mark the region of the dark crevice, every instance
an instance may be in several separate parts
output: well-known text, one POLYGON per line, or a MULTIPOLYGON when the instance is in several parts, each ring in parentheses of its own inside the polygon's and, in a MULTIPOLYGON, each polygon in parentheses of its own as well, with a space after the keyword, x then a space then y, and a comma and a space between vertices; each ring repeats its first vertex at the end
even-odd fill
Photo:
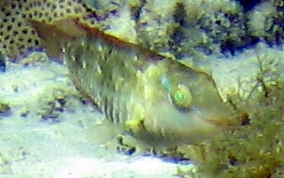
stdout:
POLYGON ((143 7, 145 6, 147 2, 145 1, 147 0, 141 0, 141 2, 140 6, 136 7, 132 9, 131 10, 132 16, 134 21, 135 19, 136 22, 140 20, 141 15, 143 7))
POLYGON ((246 12, 250 11, 251 10, 256 6, 265 0, 237 0, 244 10, 246 12))

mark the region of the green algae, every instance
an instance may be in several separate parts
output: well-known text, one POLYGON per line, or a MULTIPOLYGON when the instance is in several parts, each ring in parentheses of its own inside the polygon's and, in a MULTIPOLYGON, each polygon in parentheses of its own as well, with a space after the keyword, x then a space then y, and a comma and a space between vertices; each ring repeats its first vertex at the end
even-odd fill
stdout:
MULTIPOLYGON (((283 62, 283 51, 269 48, 262 47, 261 50, 254 50, 258 53, 247 53, 244 59, 228 63, 223 67, 227 66, 231 70, 227 71, 239 70, 240 72, 234 76, 239 87, 234 90, 219 90, 223 92, 226 91, 226 101, 233 105, 238 114, 235 118, 235 124, 228 127, 222 135, 217 136, 212 140, 204 143, 200 143, 193 146, 195 151, 193 154, 191 149, 184 149, 185 155, 195 160, 199 164, 198 174, 202 177, 219 177, 223 178, 232 177, 283 177, 284 163, 284 159, 283 155, 284 151, 283 141, 284 135, 284 112, 283 108, 284 104, 284 95, 283 91, 284 87, 283 62), (258 70, 249 70, 245 65, 258 68, 258 70), (241 64, 236 67, 231 64, 237 63, 241 64), (242 94, 245 90, 248 94, 242 94)), ((230 88, 229 82, 216 86, 230 88)), ((226 74, 222 73, 222 80, 227 81, 226 74)), ((228 77, 234 82, 233 75, 228 77)), ((220 84, 222 82, 216 81, 220 84)), ((179 171, 183 174, 185 172, 179 171)))
POLYGON ((284 122, 282 106, 283 107, 284 96, 279 88, 275 88, 275 90, 269 91, 268 96, 278 96, 277 100, 275 97, 273 101, 266 96, 261 96, 259 105, 249 116, 245 114, 240 118, 239 122, 240 124, 229 129, 225 132, 225 136, 221 139, 214 140, 206 149, 204 153, 205 154, 205 158, 200 167, 200 172, 207 172, 211 175, 222 177, 234 177, 238 176, 243 177, 267 177, 271 176, 284 167, 283 150, 283 126, 284 122))

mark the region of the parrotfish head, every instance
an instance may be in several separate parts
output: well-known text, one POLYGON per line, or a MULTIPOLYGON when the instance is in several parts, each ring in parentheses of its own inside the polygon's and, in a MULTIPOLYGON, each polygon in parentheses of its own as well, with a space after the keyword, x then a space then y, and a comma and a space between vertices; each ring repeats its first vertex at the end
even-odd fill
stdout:
POLYGON ((148 68, 144 75, 145 89, 145 118, 143 122, 145 129, 153 135, 153 138, 161 138, 159 140, 171 143, 193 143, 198 142, 210 137, 223 129, 229 122, 233 114, 232 109, 228 104, 223 103, 219 96, 213 80, 207 75, 203 73, 195 71, 186 67, 179 63, 170 60, 165 60, 159 61, 157 65, 153 65, 148 68))

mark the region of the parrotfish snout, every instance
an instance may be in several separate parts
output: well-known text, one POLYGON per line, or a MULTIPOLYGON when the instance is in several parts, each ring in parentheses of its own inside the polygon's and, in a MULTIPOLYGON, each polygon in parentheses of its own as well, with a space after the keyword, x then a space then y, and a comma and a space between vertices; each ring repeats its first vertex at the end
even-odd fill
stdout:
POLYGON ((159 141, 165 141, 173 144, 180 143, 191 143, 198 142, 204 139, 212 137, 214 135, 230 122, 229 121, 233 114, 231 107, 221 101, 213 81, 210 77, 203 73, 197 72, 185 67, 181 64, 168 60, 164 60, 155 65, 151 66, 146 70, 144 75, 146 83, 145 84, 145 99, 146 97, 145 108, 146 116, 144 122, 144 126, 147 131, 159 136, 159 141))

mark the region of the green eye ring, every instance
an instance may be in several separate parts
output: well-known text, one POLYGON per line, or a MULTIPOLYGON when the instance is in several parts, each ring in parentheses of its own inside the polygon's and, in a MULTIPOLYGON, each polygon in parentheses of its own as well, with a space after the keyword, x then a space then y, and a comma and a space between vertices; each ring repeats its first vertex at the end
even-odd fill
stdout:
POLYGON ((170 95, 171 100, 173 104, 181 108, 189 108, 190 105, 192 100, 192 96, 190 90, 188 88, 181 84, 180 84, 174 89, 173 89, 170 95))

